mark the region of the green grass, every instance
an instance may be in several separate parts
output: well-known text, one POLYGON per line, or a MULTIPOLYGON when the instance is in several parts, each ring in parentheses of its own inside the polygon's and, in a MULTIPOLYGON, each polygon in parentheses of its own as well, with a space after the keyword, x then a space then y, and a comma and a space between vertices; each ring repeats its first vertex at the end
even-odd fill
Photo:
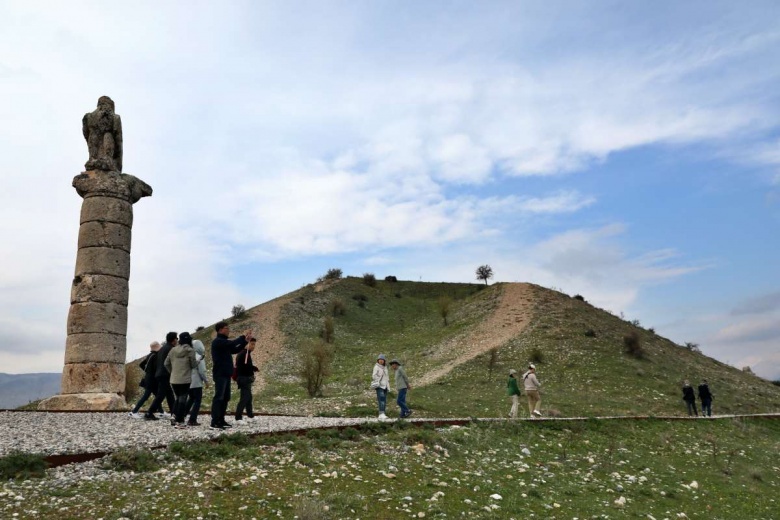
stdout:
MULTIPOLYGON (((168 471, 157 474, 152 485, 147 475, 105 470, 97 477, 66 485, 47 480, 33 487, 11 481, 0 499, 0 510, 24 518, 95 519, 140 518, 377 518, 448 518, 466 516, 470 518, 592 518, 677 518, 681 512, 691 518, 776 518, 780 472, 775 456, 780 445, 780 420, 732 420, 676 422, 648 420, 644 421, 587 421, 568 423, 523 422, 475 423, 465 427, 436 429, 397 424, 378 424, 358 433, 352 429, 319 432, 300 437, 284 435, 227 441, 229 452, 212 451, 194 460, 173 449, 155 454, 168 471), (622 496, 627 500, 623 508, 614 503, 622 496), (23 504, 13 497, 23 493, 23 504)), ((212 447, 213 443, 192 443, 212 447)))

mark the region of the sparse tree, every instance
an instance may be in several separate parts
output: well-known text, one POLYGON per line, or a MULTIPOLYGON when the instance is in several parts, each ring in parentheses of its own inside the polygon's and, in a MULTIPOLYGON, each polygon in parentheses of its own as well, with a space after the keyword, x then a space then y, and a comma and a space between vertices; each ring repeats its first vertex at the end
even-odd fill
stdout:
POLYGON ((437 304, 439 315, 443 318, 444 326, 448 326, 448 317, 450 313, 452 305, 452 299, 448 296, 442 296, 438 299, 437 304))
POLYGON ((240 304, 238 304, 233 306, 231 310, 231 314, 234 318, 238 318, 242 316, 245 312, 246 310, 244 306, 240 304))
POLYGON ((372 273, 365 273, 363 276, 363 280, 364 284, 370 287, 376 287, 377 283, 376 276, 372 273))
POLYGON ((701 351, 700 347, 698 343, 690 342, 686 342, 684 346, 684 348, 696 353, 701 353, 701 351))
POLYGON ((343 275, 343 271, 339 268, 330 268, 322 278, 322 280, 337 280, 341 279, 343 275))
POLYGON ((320 337, 327 343, 333 343, 335 335, 334 330, 334 322, 332 316, 329 315, 324 318, 323 323, 323 327, 320 332, 320 337))
POLYGON ((302 383, 307 392, 310 397, 322 397, 325 378, 331 374, 331 366, 334 355, 333 349, 322 341, 315 340, 304 347, 301 354, 300 365, 300 375, 302 379, 302 383))
POLYGON ((624 348, 625 352, 635 358, 640 359, 644 359, 645 355, 644 349, 641 343, 640 335, 635 331, 633 331, 623 337, 624 348))
POLYGON ((493 270, 489 265, 485 264, 486 265, 479 266, 476 270, 476 276, 477 280, 484 280, 486 285, 488 285, 488 280, 493 277, 493 270))

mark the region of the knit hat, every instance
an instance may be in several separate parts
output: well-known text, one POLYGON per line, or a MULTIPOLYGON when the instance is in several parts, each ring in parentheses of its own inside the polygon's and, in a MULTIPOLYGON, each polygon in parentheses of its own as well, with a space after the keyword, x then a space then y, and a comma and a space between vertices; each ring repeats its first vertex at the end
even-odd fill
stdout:
POLYGON ((384 360, 386 361, 385 355, 384 354, 380 354, 377 359, 377 361, 380 360, 384 360))
POLYGON ((533 364, 529 364, 528 367, 530 369, 535 369, 535 365, 533 364))
POLYGON ((396 359, 394 359, 388 364, 393 365, 395 364, 400 366, 400 362, 396 359))
POLYGON ((510 376, 513 375, 517 374, 517 371, 514 369, 510 369, 509 374, 510 376))

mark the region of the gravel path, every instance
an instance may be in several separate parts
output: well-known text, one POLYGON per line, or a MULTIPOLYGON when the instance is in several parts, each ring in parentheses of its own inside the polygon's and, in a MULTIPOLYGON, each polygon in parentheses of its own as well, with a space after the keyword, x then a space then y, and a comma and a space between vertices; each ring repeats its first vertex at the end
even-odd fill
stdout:
POLYGON ((14 450, 47 455, 56 455, 113 451, 123 447, 153 447, 166 445, 174 441, 204 439, 235 432, 250 433, 285 431, 313 428, 354 425, 377 420, 362 418, 329 418, 307 417, 256 416, 252 421, 224 431, 208 429, 208 416, 200 417, 201 426, 182 429, 173 428, 167 418, 154 421, 134 419, 123 413, 58 413, 36 412, 22 413, 0 412, 0 457, 14 450))

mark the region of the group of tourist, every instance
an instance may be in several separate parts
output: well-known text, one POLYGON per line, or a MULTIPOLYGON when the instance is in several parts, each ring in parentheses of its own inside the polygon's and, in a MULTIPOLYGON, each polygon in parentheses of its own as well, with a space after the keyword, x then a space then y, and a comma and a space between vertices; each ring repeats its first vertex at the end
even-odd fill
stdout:
MULTIPOLYGON (((379 414, 378 419, 387 421, 386 408, 387 395, 389 390, 389 383, 390 375, 384 354, 380 354, 372 371, 372 379, 370 387, 376 391, 379 414)), ((397 404, 399 408, 399 418, 406 418, 412 415, 412 411, 408 406, 406 402, 407 393, 411 388, 406 373, 398 360, 392 359, 389 365, 393 370, 394 374, 394 382, 397 395, 397 404)))
MULTIPOLYGON (((169 416, 173 427, 182 428, 201 426, 197 420, 203 394, 203 387, 210 384, 205 365, 205 348, 201 340, 194 340, 188 332, 168 332, 164 345, 154 342, 150 345, 150 352, 139 366, 145 373, 140 385, 145 389, 143 395, 129 414, 133 418, 153 420, 169 416), (147 411, 142 417, 139 413, 141 407, 153 395, 153 399, 147 411), (170 414, 164 414, 162 406, 163 401, 167 402, 170 414)), ((223 430, 232 427, 225 419, 231 394, 231 378, 236 380, 240 393, 240 398, 235 415, 236 422, 254 419, 251 387, 258 369, 253 363, 251 356, 257 341, 249 329, 235 339, 229 339, 230 328, 228 322, 223 321, 216 324, 217 337, 211 343, 212 369, 212 378, 214 386, 214 396, 212 400, 210 429, 223 430), (236 355, 235 366, 232 356, 236 355)))
MULTIPOLYGON (((712 413, 711 403, 712 405, 713 396, 709 388, 707 380, 703 379, 701 384, 698 387, 698 396, 701 402, 702 416, 706 416, 710 417, 712 413)), ((688 380, 684 380, 682 389, 683 399, 686 404, 689 417, 690 416, 699 416, 696 404, 696 398, 693 388, 688 380)))
MULTIPOLYGON (((540 410, 541 402, 539 390, 541 385, 536 376, 536 368, 534 364, 529 364, 526 372, 522 375, 523 385, 528 400, 529 414, 532 419, 542 415, 540 410)), ((519 397, 521 394, 518 381, 516 377, 518 372, 514 369, 510 369, 507 384, 507 395, 510 396, 512 404, 508 416, 513 419, 517 417, 519 401, 519 397)))

